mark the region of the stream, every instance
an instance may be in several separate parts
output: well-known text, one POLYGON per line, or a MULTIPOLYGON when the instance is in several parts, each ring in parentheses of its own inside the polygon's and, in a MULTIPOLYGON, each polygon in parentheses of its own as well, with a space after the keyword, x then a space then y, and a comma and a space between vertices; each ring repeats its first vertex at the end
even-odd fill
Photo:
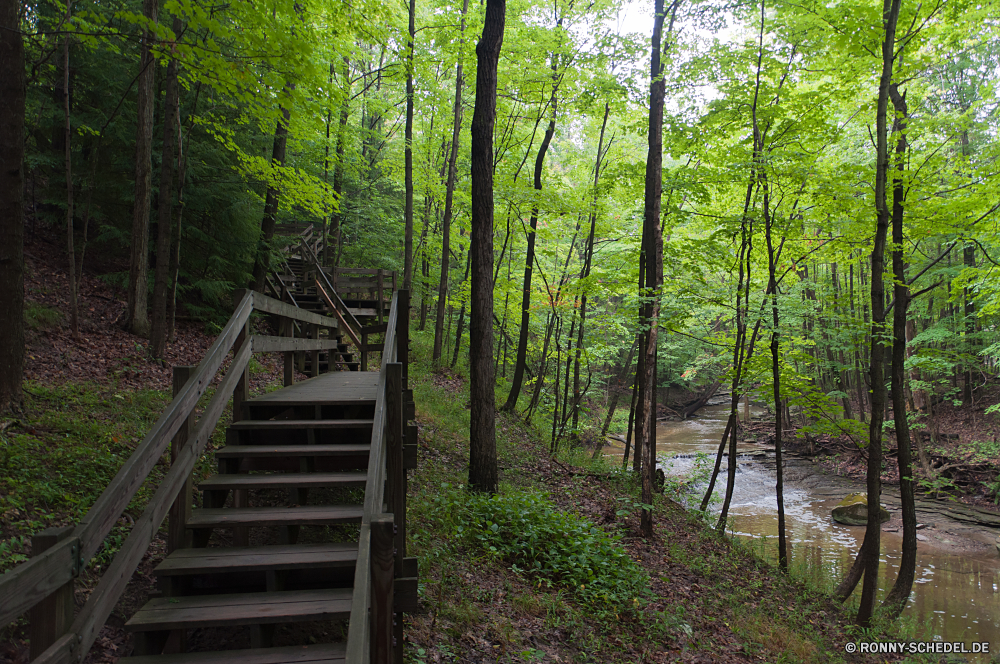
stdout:
MULTIPOLYGON (((918 550, 914 588, 902 619, 916 622, 916 633, 927 640, 990 642, 994 654, 1000 651, 1000 557, 994 543, 1000 529, 947 516, 938 505, 925 502, 918 504, 918 550)), ((865 490, 863 482, 824 473, 808 459, 792 456, 785 459, 784 493, 790 566, 796 575, 808 577, 822 587, 832 588, 848 570, 864 537, 864 526, 845 526, 832 521, 831 509, 848 493, 865 490)), ((773 448, 750 442, 739 444, 737 473, 728 526, 736 535, 755 541, 768 559, 777 559, 777 512, 773 448)), ((689 475, 697 453, 709 454, 712 464, 728 417, 728 403, 703 407, 694 418, 681 422, 660 422, 657 428, 657 453, 667 475, 689 475)), ((894 518, 884 526, 881 539, 880 600, 894 583, 901 555, 902 532, 897 487, 885 487, 882 501, 894 518)), ((713 509, 718 513, 726 482, 726 462, 724 458, 716 490, 719 497, 713 509)), ((605 456, 621 458, 624 446, 616 441, 604 448, 605 456)), ((695 500, 699 501, 705 489, 702 485, 695 500)))

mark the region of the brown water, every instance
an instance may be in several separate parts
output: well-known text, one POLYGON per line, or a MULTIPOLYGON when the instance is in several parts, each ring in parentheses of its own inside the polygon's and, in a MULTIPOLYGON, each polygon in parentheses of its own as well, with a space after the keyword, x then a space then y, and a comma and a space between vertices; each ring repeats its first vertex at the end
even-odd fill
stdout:
MULTIPOLYGON (((915 584, 903 618, 914 620, 921 638, 929 640, 960 641, 967 643, 989 641, 994 654, 1000 653, 1000 560, 995 549, 976 555, 955 555, 919 542, 915 584)), ((785 485, 786 534, 790 545, 790 565, 797 574, 831 587, 843 576, 853 561, 864 534, 864 526, 846 526, 832 522, 830 511, 846 493, 864 489, 860 483, 817 473, 809 462, 794 458, 786 462, 785 485)), ((774 490, 773 454, 766 457, 757 445, 741 445, 741 454, 757 450, 757 455, 738 458, 738 468, 728 527, 737 535, 754 541, 768 558, 777 559, 777 508, 774 490)), ((698 411, 698 417, 687 421, 662 423, 657 429, 657 450, 667 474, 688 474, 693 466, 692 456, 700 452, 709 454, 713 462, 728 414, 728 406, 710 406, 698 411)), ((884 596, 896 578, 900 557, 901 533, 882 532, 880 591, 884 596)), ((951 543, 945 530, 920 530, 921 536, 951 543)), ((721 497, 724 492, 726 463, 724 459, 716 493, 721 497)), ((623 447, 607 446, 604 454, 621 458, 623 447)), ((989 533, 974 533, 986 539, 989 533)))

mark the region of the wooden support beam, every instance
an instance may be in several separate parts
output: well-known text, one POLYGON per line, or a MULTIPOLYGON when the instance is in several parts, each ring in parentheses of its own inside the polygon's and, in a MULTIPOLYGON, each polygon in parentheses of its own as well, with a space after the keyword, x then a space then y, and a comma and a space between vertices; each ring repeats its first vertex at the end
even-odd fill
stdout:
MULTIPOLYGON (((67 633, 73 621, 74 609, 73 578, 71 576, 68 581, 57 588, 34 606, 30 612, 30 659, 35 660, 50 646, 67 633)), ((36 557, 57 544, 72 537, 73 527, 68 527, 46 529, 32 536, 32 556, 36 557)), ((64 563, 68 568, 71 562, 64 559, 64 563)))
POLYGON ((394 585, 393 570, 394 566, 393 545, 393 514, 383 514, 373 517, 370 524, 371 540, 371 594, 370 617, 370 664, 391 664, 393 647, 393 625, 394 585))
MULTIPOLYGON (((191 513, 192 497, 192 484, 189 477, 171 506, 168 516, 167 554, 182 548, 187 548, 191 546, 191 537, 186 525, 191 513)), ((171 441, 171 465, 175 462, 181 452, 188 442, 194 416, 190 416, 171 441)), ((177 395, 188 381, 195 367, 187 366, 174 366, 173 371, 173 395, 177 395)), ((234 405, 234 417, 238 410, 234 405)))

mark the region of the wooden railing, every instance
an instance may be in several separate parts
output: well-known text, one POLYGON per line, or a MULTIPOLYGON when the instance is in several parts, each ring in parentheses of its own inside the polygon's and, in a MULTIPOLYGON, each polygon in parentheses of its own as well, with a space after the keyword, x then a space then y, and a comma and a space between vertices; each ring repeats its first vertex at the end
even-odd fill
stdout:
MULTIPOLYGON (((31 609, 31 632, 48 642, 32 643, 35 661, 56 664, 81 661, 90 648, 170 510, 189 481, 192 472, 231 397, 237 414, 248 397, 248 362, 253 352, 285 352, 286 385, 292 368, 291 359, 295 352, 337 349, 337 339, 318 339, 319 328, 337 329, 339 322, 252 291, 241 291, 232 317, 189 378, 80 523, 70 528, 46 531, 35 538, 39 545, 30 560, 0 575, 0 624, 5 624, 31 609), (172 440, 186 437, 179 434, 194 416, 198 402, 211 385, 232 350, 232 362, 183 446, 176 446, 172 465, 81 611, 73 618, 73 581, 102 546, 105 539, 172 440), (310 325, 312 338, 290 338, 250 334, 249 319, 252 311, 271 313, 287 323, 284 327, 290 330, 292 321, 310 325)), ((313 370, 318 373, 318 362, 313 362, 313 370)))
MULTIPOLYGON (((404 574, 405 540, 405 476, 403 452, 404 438, 404 387, 406 383, 405 369, 408 363, 408 291, 397 291, 391 301, 377 390, 365 495, 346 652, 347 664, 365 664, 390 661, 394 636, 403 624, 400 619, 393 628, 393 612, 400 610, 394 599, 394 587, 404 574)), ((398 647, 402 647, 401 632, 398 632, 398 647)))

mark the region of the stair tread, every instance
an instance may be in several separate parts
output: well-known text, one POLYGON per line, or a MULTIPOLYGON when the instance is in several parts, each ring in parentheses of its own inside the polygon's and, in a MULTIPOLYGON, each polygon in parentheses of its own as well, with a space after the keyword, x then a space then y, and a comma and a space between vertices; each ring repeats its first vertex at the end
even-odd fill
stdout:
POLYGON ((277 457, 300 456, 331 456, 354 455, 368 453, 370 449, 370 444, 340 444, 286 445, 251 445, 228 445, 215 452, 217 458, 244 457, 277 457))
POLYGON ((321 568, 353 566, 357 559, 358 547, 357 543, 327 543, 321 544, 256 546, 252 547, 223 547, 179 549, 170 554, 154 570, 154 574, 160 576, 190 575, 217 572, 241 572, 286 569, 321 568))
POLYGON ((135 656, 117 659, 120 664, 295 664, 330 664, 343 662, 346 655, 346 646, 342 643, 300 646, 185 653, 166 655, 135 656))
POLYGON ((350 614, 353 592, 351 588, 323 590, 281 591, 157 598, 146 603, 124 626, 129 631, 146 631, 188 628, 268 624, 342 618, 350 614))
POLYGON ((363 505, 298 505, 285 507, 212 508, 194 508, 186 524, 189 529, 240 526, 322 525, 339 523, 360 522, 363 512, 363 505))
POLYGON ((286 429, 362 429, 366 428, 370 429, 373 425, 373 419, 330 419, 296 420, 255 420, 249 419, 235 422, 228 428, 236 430, 263 430, 286 429))
POLYGON ((338 486, 363 486, 366 481, 366 472, 310 472, 305 473, 243 474, 216 474, 198 484, 200 490, 219 490, 236 488, 240 489, 293 487, 302 488, 312 488, 338 486))

